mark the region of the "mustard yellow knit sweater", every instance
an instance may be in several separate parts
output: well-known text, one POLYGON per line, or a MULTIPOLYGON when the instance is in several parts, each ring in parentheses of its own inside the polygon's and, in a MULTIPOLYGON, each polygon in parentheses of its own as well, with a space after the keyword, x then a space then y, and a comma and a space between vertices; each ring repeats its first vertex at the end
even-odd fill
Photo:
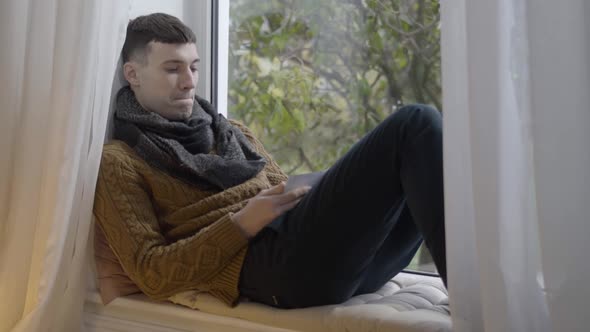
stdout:
POLYGON ((245 126, 232 121, 245 134, 257 151, 267 159, 266 167, 255 177, 239 185, 221 192, 201 190, 150 166, 123 142, 115 141, 104 146, 97 185, 94 212, 98 224, 103 231, 111 248, 127 274, 145 294, 154 299, 161 300, 182 291, 193 290, 206 291, 230 305, 235 305, 239 296, 238 282, 248 242, 239 228, 229 217, 246 205, 247 200, 261 191, 288 179, 259 142, 245 126))

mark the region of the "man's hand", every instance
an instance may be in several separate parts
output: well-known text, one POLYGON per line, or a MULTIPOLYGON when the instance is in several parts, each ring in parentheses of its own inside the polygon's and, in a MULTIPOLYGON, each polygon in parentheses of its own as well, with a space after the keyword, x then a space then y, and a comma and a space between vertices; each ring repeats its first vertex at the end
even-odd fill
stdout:
POLYGON ((301 187, 288 192, 284 192, 285 187, 285 183, 283 182, 278 185, 262 191, 257 195, 249 200, 245 207, 233 215, 233 220, 244 232, 248 238, 252 238, 263 228, 278 216, 296 206, 305 194, 309 191, 311 187, 301 187))

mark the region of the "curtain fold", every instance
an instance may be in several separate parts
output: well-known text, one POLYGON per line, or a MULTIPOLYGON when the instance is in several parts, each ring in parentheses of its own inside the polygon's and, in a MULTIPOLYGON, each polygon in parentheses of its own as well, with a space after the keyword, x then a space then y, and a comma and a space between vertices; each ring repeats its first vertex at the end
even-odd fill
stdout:
POLYGON ((590 214, 585 210, 590 204, 590 111, 590 92, 589 4, 583 0, 560 2, 544 0, 447 0, 441 1, 442 17, 443 93, 445 114, 444 133, 446 220, 450 302, 455 331, 585 331, 586 303, 590 293, 586 284, 590 277, 590 265, 585 257, 590 250, 590 242, 585 239, 590 233, 590 214))
POLYGON ((82 311, 85 291, 88 237, 95 184, 106 126, 111 85, 130 10, 128 1, 10 0, 0 2, 0 41, 3 46, 0 59, 0 69, 3 74, 0 91, 0 324, 0 331, 77 331, 82 329, 82 311))

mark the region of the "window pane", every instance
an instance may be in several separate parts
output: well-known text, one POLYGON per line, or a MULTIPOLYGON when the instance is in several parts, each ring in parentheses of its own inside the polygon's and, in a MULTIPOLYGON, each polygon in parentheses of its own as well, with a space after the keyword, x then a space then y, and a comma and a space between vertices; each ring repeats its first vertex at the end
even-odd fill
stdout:
MULTIPOLYGON (((410 103, 430 104, 441 110, 439 0, 312 0, 230 0, 228 112, 230 117, 240 120, 251 128, 287 173, 294 174, 322 170, 329 167, 366 133, 402 105, 410 103)), ((420 250, 409 268, 433 272, 433 263, 426 250, 420 250)))

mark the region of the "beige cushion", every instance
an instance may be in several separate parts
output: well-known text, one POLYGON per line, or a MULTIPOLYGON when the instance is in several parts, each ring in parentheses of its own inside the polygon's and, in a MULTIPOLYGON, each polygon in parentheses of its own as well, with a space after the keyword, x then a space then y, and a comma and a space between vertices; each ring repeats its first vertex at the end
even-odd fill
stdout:
POLYGON ((96 264, 98 288, 103 304, 107 304, 119 296, 123 296, 141 292, 135 284, 127 275, 120 264, 117 258, 110 247, 103 232, 98 225, 95 224, 94 241, 94 250, 96 264))

